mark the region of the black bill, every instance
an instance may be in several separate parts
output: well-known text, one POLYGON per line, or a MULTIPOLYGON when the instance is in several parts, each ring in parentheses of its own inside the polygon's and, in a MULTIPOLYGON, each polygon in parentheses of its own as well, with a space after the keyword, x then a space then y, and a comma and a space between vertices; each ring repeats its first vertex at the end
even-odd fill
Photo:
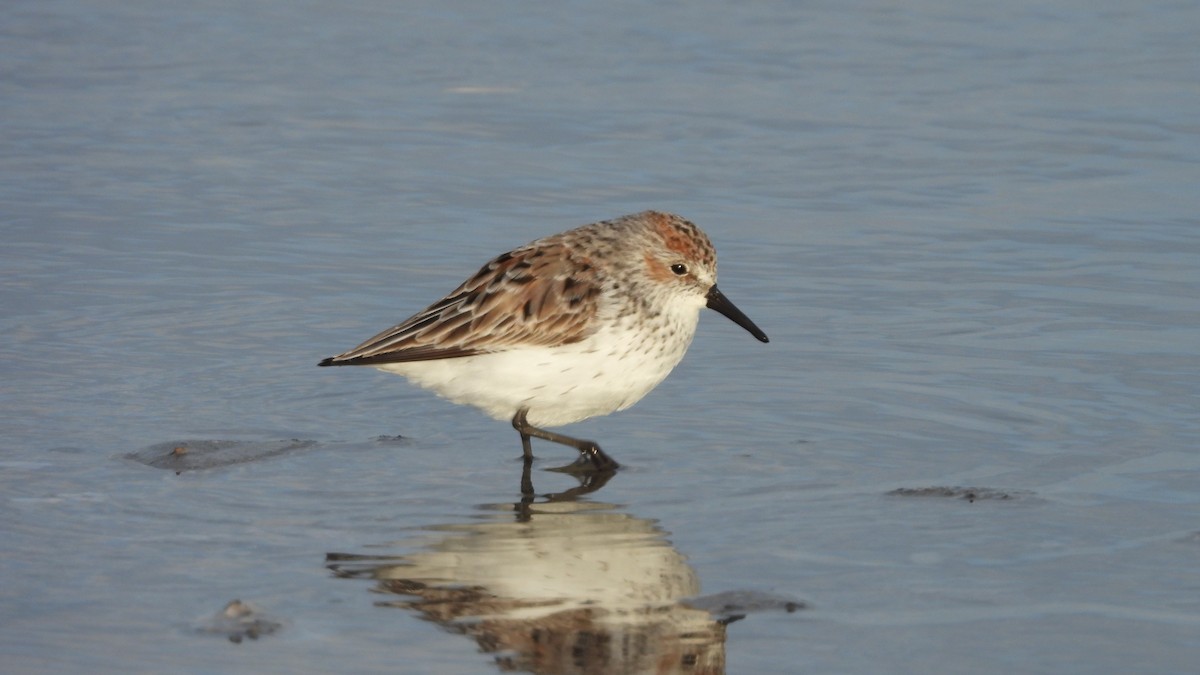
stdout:
POLYGON ((725 296, 719 291, 716 285, 713 285, 707 294, 707 307, 720 313, 748 331, 756 338, 764 343, 769 342, 768 336, 760 329, 725 296))

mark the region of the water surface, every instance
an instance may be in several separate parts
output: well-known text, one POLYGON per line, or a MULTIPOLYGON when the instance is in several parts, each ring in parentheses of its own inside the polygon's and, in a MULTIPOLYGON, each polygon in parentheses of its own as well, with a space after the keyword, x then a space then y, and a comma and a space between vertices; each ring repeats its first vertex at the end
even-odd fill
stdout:
POLYGON ((671 667, 736 672, 1191 672, 1200 658, 1200 354, 1200 76, 1194 43, 1200 12, 1193 3, 1023 2, 567 4, 95 2, 8 2, 0 13, 0 232, 0 397, 0 626, 5 672, 359 672, 640 671, 649 652, 586 650, 582 662, 525 659, 531 635, 555 635, 567 651, 598 635, 672 649, 671 667), (511 428, 368 369, 316 369, 316 364, 439 298, 490 256, 550 232, 647 208, 678 211, 704 227, 721 253, 721 288, 772 337, 764 346, 718 315, 705 316, 688 358, 658 390, 630 411, 568 427, 568 433, 596 439, 626 468, 592 492, 549 468, 569 461, 569 451, 540 443, 532 478, 540 497, 521 500, 519 444, 511 428), (181 446, 228 453, 217 463, 182 466, 145 460, 181 446), (261 632, 214 616, 235 598, 254 608, 261 632), (572 587, 570 551, 612 574, 572 587), (446 594, 466 586, 490 597, 487 612, 446 594), (519 575, 532 557, 545 562, 544 584, 519 575))

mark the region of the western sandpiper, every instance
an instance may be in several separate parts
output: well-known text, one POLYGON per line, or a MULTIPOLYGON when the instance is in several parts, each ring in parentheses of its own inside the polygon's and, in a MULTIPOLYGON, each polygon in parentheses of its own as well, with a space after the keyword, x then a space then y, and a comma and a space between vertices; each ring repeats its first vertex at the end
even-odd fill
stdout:
POLYGON ((648 211, 588 225, 541 239, 496 257, 443 299, 350 350, 319 362, 319 366, 366 365, 405 376, 413 383, 457 403, 473 405, 496 419, 508 419, 519 433, 527 463, 532 457, 531 436, 574 447, 582 454, 579 466, 606 472, 618 466, 596 443, 544 430, 629 408, 657 386, 681 360, 694 336, 701 308, 706 306, 728 317, 765 344, 769 338, 716 288, 716 253, 708 237, 694 224, 677 215, 648 211))

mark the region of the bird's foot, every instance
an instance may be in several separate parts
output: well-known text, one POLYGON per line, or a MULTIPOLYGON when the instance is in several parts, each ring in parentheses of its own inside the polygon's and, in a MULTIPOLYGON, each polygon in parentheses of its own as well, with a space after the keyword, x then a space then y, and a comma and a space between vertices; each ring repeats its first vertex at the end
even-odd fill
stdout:
POLYGON ((579 447, 580 456, 570 465, 555 468, 550 470, 576 475, 597 474, 612 474, 620 467, 618 463, 601 450, 599 446, 593 442, 583 440, 579 447))

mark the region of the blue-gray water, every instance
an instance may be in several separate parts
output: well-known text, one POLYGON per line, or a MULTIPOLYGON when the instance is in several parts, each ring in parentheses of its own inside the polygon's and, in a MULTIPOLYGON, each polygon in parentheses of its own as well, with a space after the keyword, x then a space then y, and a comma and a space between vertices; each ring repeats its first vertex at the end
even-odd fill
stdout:
MULTIPOLYGON (((648 661, 533 659, 532 638, 550 636, 566 653, 587 636, 688 651, 733 673, 1194 672, 1200 656, 1200 6, 1192 2, 754 2, 744 3, 144 2, 16 1, 0 7, 0 646, 3 672, 334 672, 493 673, 510 666, 543 672, 636 672, 648 661), (662 386, 632 410, 563 429, 598 441, 627 468, 592 494, 519 506, 519 440, 511 428, 370 369, 316 369, 316 364, 440 297, 490 256, 548 233, 649 207, 680 212, 705 228, 721 253, 721 288, 772 337, 767 346, 710 312, 686 360, 662 386), (235 451, 285 450, 242 463, 175 473, 130 459, 129 454, 230 440, 235 451), (261 609, 263 630, 234 645, 211 617, 235 597, 261 609), (576 628, 538 623, 552 600, 576 628), (672 626, 697 627, 700 643, 683 645, 672 626), (721 627, 728 597, 747 617, 721 627)), ((537 490, 563 493, 574 480, 541 469, 568 461, 570 450, 538 443, 537 490)))

